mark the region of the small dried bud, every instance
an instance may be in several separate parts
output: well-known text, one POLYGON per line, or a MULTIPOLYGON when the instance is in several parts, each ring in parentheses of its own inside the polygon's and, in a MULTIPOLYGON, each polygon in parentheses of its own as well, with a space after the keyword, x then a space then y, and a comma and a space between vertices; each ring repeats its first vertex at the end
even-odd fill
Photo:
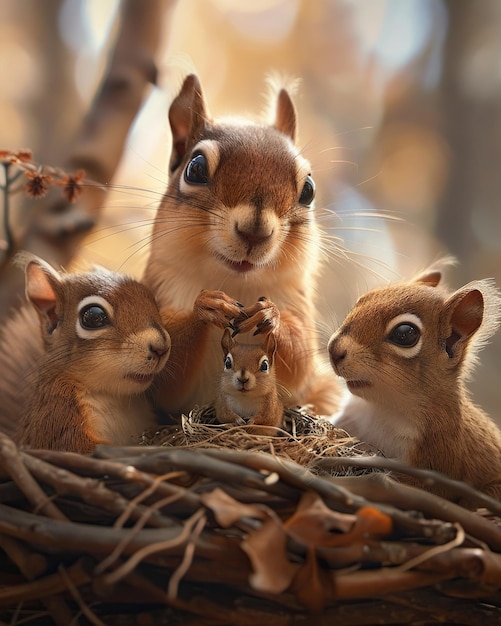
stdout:
POLYGON ((33 155, 31 150, 29 149, 22 149, 20 150, 19 150, 15 153, 19 161, 24 162, 32 161, 33 155))
POLYGON ((75 174, 71 175, 67 175, 58 182, 59 185, 63 186, 63 193, 68 200, 73 203, 78 198, 82 191, 82 182, 84 178, 85 174, 84 170, 78 170, 75 174))
POLYGON ((39 171, 32 172, 28 171, 24 173, 27 179, 25 186, 25 190, 30 197, 38 199, 43 197, 47 194, 49 187, 53 181, 52 177, 39 171))
POLYGON ((8 163, 12 163, 16 164, 28 162, 32 160, 32 151, 28 149, 23 149, 16 151, 9 150, 5 149, 0 149, 0 161, 8 163))

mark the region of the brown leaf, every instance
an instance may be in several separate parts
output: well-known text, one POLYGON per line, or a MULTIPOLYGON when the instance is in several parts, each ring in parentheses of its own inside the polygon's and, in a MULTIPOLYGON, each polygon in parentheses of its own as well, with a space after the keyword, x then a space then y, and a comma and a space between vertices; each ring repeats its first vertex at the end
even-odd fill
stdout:
POLYGON ((354 515, 344 514, 336 512, 328 508, 317 494, 312 492, 308 492, 303 495, 295 513, 284 523, 284 528, 289 536, 300 543, 310 546, 322 547, 331 546, 333 539, 341 537, 355 526, 358 518, 354 515), (333 534, 333 531, 344 534, 333 534))
POLYGON ((281 593, 289 587, 299 567, 288 560, 286 550, 287 536, 279 519, 271 516, 259 529, 253 532, 242 542, 241 546, 248 556, 251 562, 253 571, 249 580, 250 584, 254 589, 271 593, 281 593))
POLYGON ((212 491, 201 496, 201 502, 212 511, 218 524, 223 528, 227 528, 233 525, 243 517, 250 517, 256 519, 265 520, 269 514, 265 506, 256 504, 252 505, 243 504, 236 500, 230 496, 220 488, 217 488, 212 491))
POLYGON ((308 547, 306 561, 297 572, 292 583, 291 588, 300 603, 312 612, 321 612, 324 607, 327 587, 331 582, 327 579, 323 581, 322 572, 319 567, 314 547, 308 547))

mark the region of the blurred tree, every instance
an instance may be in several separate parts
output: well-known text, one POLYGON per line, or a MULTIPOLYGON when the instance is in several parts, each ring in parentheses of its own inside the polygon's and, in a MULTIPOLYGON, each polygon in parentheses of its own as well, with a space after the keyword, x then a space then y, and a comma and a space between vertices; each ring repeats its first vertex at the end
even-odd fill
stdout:
MULTIPOLYGON (((497 285, 501 287, 501 176, 499 170, 501 159, 501 73, 500 69, 501 47, 501 4, 496 0, 485 0, 477 4, 466 0, 446 0, 449 23, 444 55, 444 65, 441 85, 443 132, 450 148, 451 160, 450 173, 443 196, 438 203, 436 214, 436 234, 460 261, 455 271, 456 284, 477 278, 492 276, 496 279, 497 285)), ((499 331, 481 355, 481 367, 472 386, 475 396, 482 399, 482 403, 501 424, 499 409, 499 356, 501 352, 501 335, 499 331)))
POLYGON ((501 54, 501 10, 498 2, 489 0, 479 3, 473 3, 466 0, 447 0, 449 26, 445 49, 442 89, 443 130, 451 150, 452 164, 449 180, 437 212, 437 233, 451 251, 461 259, 466 259, 474 272, 481 267, 483 252, 495 252, 500 259, 501 243, 501 213, 499 209, 501 194, 501 177, 498 172, 501 159, 501 76, 499 65, 501 54))
POLYGON ((160 44, 164 24, 177 0, 150 0, 146 3, 136 0, 122 0, 118 14, 119 24, 105 73, 89 110, 81 122, 78 117, 79 108, 76 104, 74 81, 67 68, 67 52, 58 27, 62 1, 52 0, 44 3, 35 3, 34 14, 40 20, 31 20, 32 24, 38 23, 35 39, 40 46, 38 64, 39 70, 44 78, 41 82, 42 91, 31 105, 38 129, 33 135, 34 141, 41 141, 36 160, 53 165, 58 164, 70 171, 84 168, 87 178, 102 184, 88 186, 77 202, 73 203, 51 192, 43 200, 35 202, 26 201, 22 211, 21 228, 15 229, 15 236, 0 268, 0 315, 7 313, 23 291, 24 280, 21 272, 8 262, 19 249, 32 251, 57 266, 66 265, 71 261, 83 239, 96 224, 104 201, 105 185, 109 184, 120 161, 130 127, 144 99, 148 85, 156 83, 157 73, 155 57, 160 44), (81 124, 73 142, 68 142, 69 128, 81 124), (51 89, 49 98, 46 91, 47 84, 51 89))

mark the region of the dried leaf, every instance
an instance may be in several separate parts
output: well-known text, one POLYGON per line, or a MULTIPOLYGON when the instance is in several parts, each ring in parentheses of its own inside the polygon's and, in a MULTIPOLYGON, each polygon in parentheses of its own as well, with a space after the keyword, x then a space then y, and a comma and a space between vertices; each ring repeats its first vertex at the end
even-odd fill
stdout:
POLYGON ((217 488, 212 491, 201 496, 201 502, 212 511, 218 524, 223 528, 227 528, 233 525, 243 517, 248 517, 264 520, 270 515, 266 507, 258 504, 252 505, 243 504, 236 500, 230 496, 220 488, 217 488))
POLYGON ((322 573, 318 565, 315 549, 309 546, 305 562, 297 572, 290 589, 295 593, 297 598, 301 604, 311 611, 319 613, 324 608, 327 591, 328 580, 322 580, 322 573))
POLYGON ((310 546, 323 547, 331 546, 333 538, 342 536, 353 528, 357 521, 357 516, 335 512, 327 507, 319 496, 312 492, 308 492, 303 495, 295 513, 284 523, 284 527, 289 536, 300 543, 310 546), (333 535, 333 531, 344 533, 342 535, 333 535))
POLYGON ((271 593, 281 593, 289 587, 299 567, 288 560, 286 551, 287 535, 279 519, 271 516, 259 529, 253 532, 242 542, 241 546, 248 556, 251 562, 253 571, 249 580, 250 584, 254 589, 271 593))

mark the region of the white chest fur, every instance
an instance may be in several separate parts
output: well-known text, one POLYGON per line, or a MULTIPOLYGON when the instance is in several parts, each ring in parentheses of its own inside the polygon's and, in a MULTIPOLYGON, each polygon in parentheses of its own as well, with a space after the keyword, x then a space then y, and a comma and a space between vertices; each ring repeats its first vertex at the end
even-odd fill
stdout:
POLYGON ((407 462, 409 452, 414 446, 420 435, 419 427, 402 414, 378 407, 356 396, 349 394, 339 412, 334 415, 332 419, 334 425, 345 430, 351 435, 377 448, 387 457, 407 462))

